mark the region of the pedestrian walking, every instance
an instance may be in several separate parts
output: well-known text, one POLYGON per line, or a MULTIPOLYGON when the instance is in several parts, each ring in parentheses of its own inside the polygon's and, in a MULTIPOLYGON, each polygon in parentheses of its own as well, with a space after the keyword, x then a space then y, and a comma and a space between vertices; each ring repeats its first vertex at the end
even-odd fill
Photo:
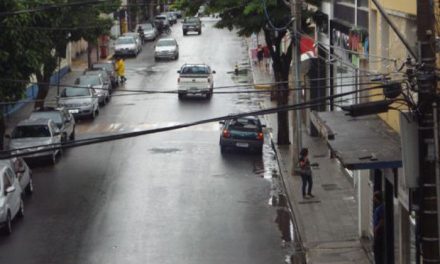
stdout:
POLYGON ((373 200, 374 209, 373 214, 374 236, 374 241, 373 248, 374 254, 375 264, 380 264, 384 263, 384 248, 385 244, 384 235, 384 207, 383 200, 381 192, 377 191, 374 193, 373 200))
POLYGON ((127 79, 125 77, 125 63, 122 57, 118 57, 120 58, 117 58, 115 66, 117 74, 121 81, 121 83, 124 83, 127 79))
MULTIPOLYGON (((300 174, 302 179, 302 195, 304 199, 313 198, 314 196, 312 193, 313 182, 312 175, 311 165, 309 160, 308 157, 308 150, 307 148, 303 148, 300 152, 299 163, 300 170, 300 174)), ((318 164, 312 164, 315 166, 318 164)))

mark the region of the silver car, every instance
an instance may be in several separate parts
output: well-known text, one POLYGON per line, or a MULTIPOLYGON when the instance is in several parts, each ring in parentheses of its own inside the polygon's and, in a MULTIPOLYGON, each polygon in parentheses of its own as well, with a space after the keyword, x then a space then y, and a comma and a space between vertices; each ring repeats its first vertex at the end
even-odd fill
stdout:
POLYGON ((98 97, 98 101, 100 105, 105 105, 110 99, 110 92, 109 90, 110 84, 109 82, 105 83, 102 77, 102 74, 94 72, 93 74, 89 74, 81 76, 76 79, 75 84, 84 87, 90 87, 94 89, 95 90, 98 97))
POLYGON ((96 92, 93 88, 89 87, 66 87, 61 93, 58 99, 58 105, 67 109, 75 118, 80 117, 89 117, 94 119, 99 112, 99 108, 98 97, 96 92))
POLYGON ((137 55, 140 51, 139 45, 137 43, 134 37, 130 36, 123 36, 116 39, 115 44, 115 55, 118 56, 129 56, 127 55, 137 56, 137 55))
POLYGON ((10 138, 9 145, 9 149, 14 154, 23 154, 23 158, 28 159, 34 159, 49 158, 54 165, 57 161, 57 157, 61 152, 61 147, 59 147, 61 142, 61 135, 60 131, 54 122, 50 119, 27 119, 18 123, 16 127, 12 131, 11 135, 6 136, 10 138), (36 153, 27 154, 28 152, 32 152, 35 151, 39 151, 36 153), (56 147, 55 150, 51 148, 56 147))
POLYGON ((139 52, 143 51, 142 50, 142 46, 143 42, 139 33, 137 32, 126 32, 128 33, 124 33, 123 36, 129 37, 133 37, 136 41, 136 43, 138 47, 139 52))
POLYGON ((177 60, 179 57, 179 46, 174 38, 162 38, 157 41, 155 49, 155 60, 167 58, 177 60))
POLYGON ((24 215, 24 203, 22 197, 22 190, 20 186, 19 182, 11 166, 7 163, 1 163, 0 166, 0 226, 4 234, 8 235, 12 233, 12 221, 16 216, 23 217, 24 215))
POLYGON ((22 191, 29 195, 33 193, 34 189, 32 179, 32 171, 22 157, 15 157, 10 159, 4 160, 0 160, 0 166, 5 165, 5 164, 10 166, 13 170, 19 182, 22 191))
POLYGON ((29 119, 42 119, 40 118, 48 119, 52 119, 60 130, 62 137, 62 142, 66 142, 66 141, 75 139, 75 121, 73 115, 67 110, 63 108, 49 108, 47 107, 45 108, 38 109, 31 113, 29 119))
POLYGON ((144 36, 144 40, 149 41, 155 40, 157 37, 158 33, 156 27, 151 23, 145 23, 143 24, 139 24, 137 28, 139 29, 139 27, 143 30, 144 36))

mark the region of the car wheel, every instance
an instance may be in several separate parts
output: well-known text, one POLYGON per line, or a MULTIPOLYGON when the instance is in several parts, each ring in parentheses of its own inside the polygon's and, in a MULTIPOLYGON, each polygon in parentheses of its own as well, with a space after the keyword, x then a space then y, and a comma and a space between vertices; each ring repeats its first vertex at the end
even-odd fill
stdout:
POLYGON ((185 95, 180 93, 179 95, 178 93, 178 98, 180 99, 184 99, 185 95))
POLYGON ((187 32, 185 31, 183 31, 183 35, 186 36, 187 34, 187 32))
POLYGON ((200 29, 198 32, 198 35, 202 35, 200 34, 202 33, 200 29))
POLYGON ((220 146, 220 150, 222 154, 226 153, 226 147, 224 146, 220 146))
POLYGON ((159 58, 155 57, 154 59, 156 62, 159 61, 159 58))
POLYGON ((70 140, 75 140, 75 127, 74 125, 73 130, 70 136, 70 140))
POLYGON ((57 162, 57 154, 55 151, 50 157, 50 161, 52 165, 55 165, 57 162))
POLYGON ((19 210, 17 214, 18 217, 23 218, 24 216, 24 203, 22 197, 20 200, 20 206, 19 210))
POLYGON ((211 99, 212 95, 212 92, 208 92, 206 95, 207 100, 208 99, 211 99))
POLYGON ((3 228, 3 233, 6 235, 10 235, 12 232, 12 221, 10 212, 8 211, 6 218, 6 220, 5 224, 3 228))
POLYGON ((262 154, 263 152, 263 147, 259 147, 257 148, 256 149, 256 153, 258 154, 262 154))
POLYGON ((26 187, 25 190, 26 194, 31 195, 32 195, 32 194, 34 191, 33 182, 31 177, 29 183, 26 187))

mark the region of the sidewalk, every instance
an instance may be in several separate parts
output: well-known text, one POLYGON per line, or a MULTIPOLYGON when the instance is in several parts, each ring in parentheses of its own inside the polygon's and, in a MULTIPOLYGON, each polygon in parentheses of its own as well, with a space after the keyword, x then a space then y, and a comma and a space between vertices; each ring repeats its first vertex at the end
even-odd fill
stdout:
MULTIPOLYGON (((324 140, 317 137, 310 137, 306 132, 302 131, 303 144, 309 148, 311 162, 319 162, 319 168, 313 170, 313 192, 316 198, 303 200, 301 190, 301 177, 293 175, 293 146, 280 146, 276 145, 277 125, 277 116, 274 114, 265 116, 267 122, 272 129, 270 134, 280 167, 280 172, 286 188, 286 194, 290 201, 294 218, 299 230, 299 234, 305 253, 307 263, 348 263, 367 264, 372 262, 365 251, 358 236, 358 208, 353 185, 341 170, 337 160, 330 158, 328 148, 324 140)), ((273 78, 267 78, 268 73, 265 68, 252 65, 254 83, 266 83, 271 82, 273 78)), ((276 107, 276 103, 265 99, 262 103, 263 108, 276 107)), ((291 111, 289 120, 294 120, 291 111)))

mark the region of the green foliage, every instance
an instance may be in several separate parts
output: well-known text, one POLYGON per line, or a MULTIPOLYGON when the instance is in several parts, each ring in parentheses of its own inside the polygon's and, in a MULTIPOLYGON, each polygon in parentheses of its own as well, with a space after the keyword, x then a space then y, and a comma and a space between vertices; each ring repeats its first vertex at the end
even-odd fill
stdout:
MULTIPOLYGON (((112 19, 101 17, 101 13, 110 13, 116 11, 121 4, 121 0, 109 0, 102 4, 65 7, 36 12, 0 17, 0 78, 22 80, 22 82, 1 82, 0 91, 0 101, 20 99, 30 77, 35 74, 40 81, 47 81, 56 69, 58 62, 58 57, 65 57, 66 46, 70 40, 78 40, 82 38, 94 44, 101 34, 108 34, 112 25, 112 19)), ((24 1, 10 0, 0 0, 0 12, 23 10, 39 7, 46 5, 78 2, 78 0, 28 0, 24 1)))

